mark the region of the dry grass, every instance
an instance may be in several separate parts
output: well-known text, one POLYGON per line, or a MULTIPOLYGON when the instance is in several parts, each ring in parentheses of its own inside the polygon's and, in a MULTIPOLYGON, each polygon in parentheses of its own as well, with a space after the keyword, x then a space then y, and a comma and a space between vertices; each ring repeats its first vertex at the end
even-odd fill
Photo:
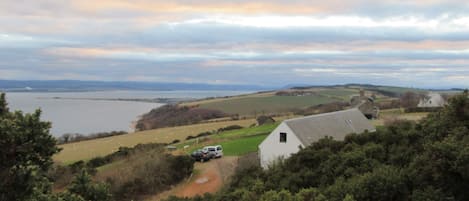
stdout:
POLYGON ((378 120, 373 120, 372 123, 376 126, 380 126, 384 125, 386 121, 401 120, 405 120, 418 121, 425 117, 429 114, 428 112, 408 113, 404 113, 403 110, 399 109, 390 109, 388 110, 384 110, 380 112, 380 116, 378 120))
POLYGON ((88 160, 97 156, 104 156, 116 151, 120 147, 132 147, 140 143, 149 143, 153 142, 168 143, 172 142, 174 140, 178 139, 182 141, 186 139, 186 137, 190 135, 194 136, 202 132, 214 130, 231 125, 238 125, 246 127, 256 122, 255 119, 247 119, 245 120, 227 121, 221 122, 207 123, 184 126, 157 129, 110 137, 87 141, 78 142, 58 146, 64 149, 59 153, 54 156, 54 160, 67 164, 80 160, 88 160))
POLYGON ((205 99, 194 101, 181 103, 180 105, 183 106, 191 106, 207 104, 212 103, 227 101, 234 100, 242 98, 262 97, 268 97, 273 96, 276 94, 273 92, 264 92, 262 93, 246 94, 242 95, 234 96, 223 98, 205 99))

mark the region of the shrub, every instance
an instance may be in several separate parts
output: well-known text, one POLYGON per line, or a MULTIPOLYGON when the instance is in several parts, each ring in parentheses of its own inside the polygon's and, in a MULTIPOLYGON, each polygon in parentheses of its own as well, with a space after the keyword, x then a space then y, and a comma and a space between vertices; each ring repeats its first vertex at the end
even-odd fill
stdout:
POLYGON ((109 191, 109 185, 108 185, 104 183, 93 183, 92 184, 90 175, 84 170, 82 170, 80 174, 75 177, 68 189, 69 192, 76 194, 80 196, 85 200, 90 201, 108 201, 111 199, 111 195, 109 191))
POLYGON ((217 130, 217 132, 220 132, 232 130, 242 129, 244 127, 237 125, 229 125, 231 126, 224 127, 217 130))
POLYGON ((200 133, 195 137, 200 137, 207 136, 212 134, 212 132, 207 131, 205 132, 200 133))
POLYGON ((198 123, 202 121, 217 118, 226 117, 226 114, 218 110, 200 108, 174 105, 166 105, 152 110, 148 113, 142 116, 142 118, 137 122, 136 129, 139 130, 145 130, 166 127, 186 125, 198 123))
POLYGON ((414 107, 410 108, 405 108, 404 112, 407 113, 424 112, 436 112, 442 109, 441 107, 414 107))
POLYGON ((275 122, 275 120, 270 116, 260 115, 262 116, 257 117, 256 120, 258 125, 270 124, 275 122))
POLYGON ((112 160, 112 158, 110 157, 103 157, 99 156, 97 157, 96 157, 87 162, 87 166, 90 167, 94 168, 99 167, 106 164, 110 163, 112 160))
POLYGON ((192 173, 194 161, 190 156, 177 156, 166 154, 158 151, 145 154, 145 157, 134 157, 129 160, 129 164, 132 164, 132 168, 119 170, 119 175, 125 175, 124 177, 114 178, 109 178, 112 184, 112 190, 116 200, 137 200, 146 195, 153 194, 166 190, 172 185, 178 183, 192 173))

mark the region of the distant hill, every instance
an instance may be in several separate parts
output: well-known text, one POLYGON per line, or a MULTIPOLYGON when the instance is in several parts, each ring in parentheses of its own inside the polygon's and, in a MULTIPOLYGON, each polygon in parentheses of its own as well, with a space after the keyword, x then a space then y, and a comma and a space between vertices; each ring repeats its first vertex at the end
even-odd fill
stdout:
POLYGON ((265 90, 269 90, 272 88, 255 85, 239 85, 217 84, 193 83, 145 82, 140 82, 100 81, 90 81, 68 80, 0 80, 0 91, 33 91, 37 92, 58 91, 90 91, 113 90, 250 90, 254 91, 265 90))

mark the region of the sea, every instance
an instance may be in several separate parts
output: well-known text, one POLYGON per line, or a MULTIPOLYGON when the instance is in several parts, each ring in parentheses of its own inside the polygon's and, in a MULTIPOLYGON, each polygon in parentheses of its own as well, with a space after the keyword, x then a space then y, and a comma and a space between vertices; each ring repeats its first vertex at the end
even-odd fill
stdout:
POLYGON ((198 99, 210 97, 220 97, 251 93, 250 91, 215 91, 211 90, 209 91, 104 91, 82 92, 8 92, 6 96, 10 110, 20 110, 26 113, 30 113, 40 108, 42 112, 41 119, 52 123, 51 134, 58 137, 66 133, 77 133, 87 135, 100 132, 121 131, 133 132, 133 126, 140 116, 150 111, 155 108, 161 107, 164 103, 133 101, 127 99, 148 99, 165 98, 198 99))

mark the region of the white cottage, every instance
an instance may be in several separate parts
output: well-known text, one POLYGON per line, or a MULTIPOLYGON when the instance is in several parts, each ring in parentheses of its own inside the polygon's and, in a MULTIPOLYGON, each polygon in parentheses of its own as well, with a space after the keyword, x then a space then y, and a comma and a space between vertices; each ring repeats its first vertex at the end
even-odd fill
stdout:
POLYGON ((286 120, 281 123, 259 146, 259 153, 260 163, 263 168, 268 168, 269 164, 280 158, 288 158, 290 155, 299 151, 300 147, 306 147, 310 145, 314 142, 326 136, 330 136, 337 140, 343 140, 346 135, 352 133, 361 133, 366 130, 370 132, 377 131, 371 122, 356 108, 346 110, 303 117, 286 120))
POLYGON ((419 103, 418 102, 418 107, 443 107, 446 103, 446 102, 442 96, 438 93, 434 92, 430 92, 430 93, 421 99, 419 103))

